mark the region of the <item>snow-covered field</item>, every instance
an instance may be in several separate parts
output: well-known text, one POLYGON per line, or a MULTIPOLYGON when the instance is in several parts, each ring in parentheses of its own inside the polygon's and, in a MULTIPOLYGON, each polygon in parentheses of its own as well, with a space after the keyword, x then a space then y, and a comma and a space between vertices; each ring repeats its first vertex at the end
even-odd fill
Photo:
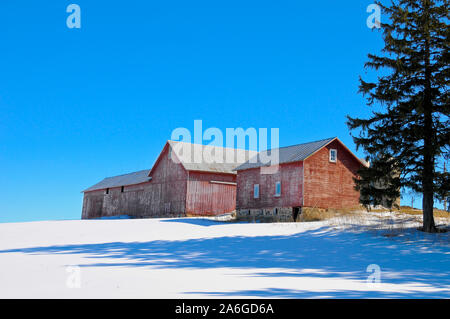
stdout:
POLYGON ((232 223, 196 218, 167 219, 54 221, 0 224, 0 298, 256 298, 262 297, 277 298, 376 298, 380 297, 409 298, 450 297, 450 234, 424 234, 414 229, 416 221, 405 218, 400 222, 398 217, 387 214, 372 214, 369 218, 298 223, 232 223))

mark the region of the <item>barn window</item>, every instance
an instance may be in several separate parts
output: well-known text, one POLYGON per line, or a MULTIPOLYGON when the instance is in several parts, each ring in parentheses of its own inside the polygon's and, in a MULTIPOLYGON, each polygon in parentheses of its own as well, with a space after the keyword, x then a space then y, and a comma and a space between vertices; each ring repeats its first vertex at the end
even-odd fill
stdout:
POLYGON ((281 196, 281 182, 279 181, 277 182, 276 183, 275 196, 281 196))
POLYGON ((259 184, 255 184, 254 187, 254 197, 255 199, 259 198, 259 184))
POLYGON ((330 149, 329 157, 329 161, 332 162, 336 162, 337 160, 337 150, 335 149, 330 149))
POLYGON ((109 194, 109 188, 107 188, 105 193, 108 194, 109 194))
POLYGON ((169 147, 168 152, 168 159, 172 159, 172 149, 173 148, 169 147))
POLYGON ((121 187, 121 191, 123 194, 124 190, 124 186, 121 187))

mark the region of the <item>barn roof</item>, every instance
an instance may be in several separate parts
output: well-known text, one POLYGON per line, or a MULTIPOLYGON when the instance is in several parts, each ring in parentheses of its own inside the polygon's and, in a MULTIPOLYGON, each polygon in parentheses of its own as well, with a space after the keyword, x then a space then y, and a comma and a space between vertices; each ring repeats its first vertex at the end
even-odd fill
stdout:
POLYGON ((109 188, 125 186, 138 184, 152 180, 151 177, 148 177, 149 170, 142 170, 136 172, 120 175, 112 177, 108 177, 104 179, 98 183, 84 190, 83 192, 105 189, 109 188))
MULTIPOLYGON (((265 166, 269 166, 261 161, 261 154, 269 156, 275 150, 279 150, 279 159, 278 163, 270 163, 272 165, 295 162, 304 160, 313 154, 333 141, 338 140, 341 144, 345 146, 337 137, 329 138, 317 141, 300 144, 295 145, 261 152, 249 161, 237 167, 236 171, 265 166)), ((357 158, 349 149, 349 151, 357 160, 361 162, 361 159, 357 158)))
POLYGON ((252 151, 208 145, 196 144, 169 140, 158 158, 149 174, 150 177, 166 147, 170 147, 176 155, 176 157, 186 170, 191 171, 196 171, 217 173, 236 174, 235 168, 239 165, 244 163, 257 154, 257 151, 252 151), (203 155, 200 160, 196 160, 195 155, 200 153, 199 149, 203 155), (221 160, 215 161, 215 155, 221 160), (231 158, 231 161, 227 160, 231 158))
POLYGON ((176 152, 177 157, 186 170, 232 174, 236 174, 235 168, 257 154, 257 151, 249 151, 241 149, 225 148, 215 146, 195 144, 173 141, 168 141, 167 143, 151 170, 143 170, 131 173, 106 178, 81 192, 86 192, 104 189, 138 184, 150 181, 151 179, 151 174, 160 159, 163 152, 169 146, 173 149, 179 148, 182 146, 188 146, 191 151, 183 154, 183 152, 176 152), (203 160, 199 163, 195 163, 194 156, 195 147, 202 147, 204 156, 209 155, 215 155, 217 151, 222 151, 223 157, 223 163, 215 163, 211 160, 207 161, 203 160), (234 151, 234 159, 230 162, 226 162, 227 154, 233 154, 234 151))

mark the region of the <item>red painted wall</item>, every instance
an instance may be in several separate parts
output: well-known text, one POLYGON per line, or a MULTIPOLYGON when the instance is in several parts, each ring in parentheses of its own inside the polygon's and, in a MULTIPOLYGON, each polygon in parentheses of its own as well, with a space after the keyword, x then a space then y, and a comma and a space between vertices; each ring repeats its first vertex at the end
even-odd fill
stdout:
POLYGON ((299 206, 325 208, 352 208, 359 205, 359 192, 354 189, 355 184, 352 178, 356 177, 361 164, 339 141, 334 141, 304 161, 280 165, 278 173, 265 175, 261 173, 259 168, 239 171, 237 177, 237 209, 269 209, 277 207, 295 207, 299 206), (337 149, 337 163, 329 162, 329 149, 337 149), (258 199, 253 198, 253 188, 255 184, 260 184, 260 195, 258 199), (275 185, 277 181, 281 181, 281 197, 275 197, 275 185))
POLYGON ((236 209, 254 209, 278 207, 293 207, 302 206, 303 184, 303 162, 297 162, 295 163, 281 164, 277 172, 272 174, 261 174, 260 168, 238 171, 237 178, 237 200, 236 209), (281 181, 281 196, 276 198, 275 194, 276 181, 281 181), (259 183, 259 198, 254 199, 254 185, 259 183))
POLYGON ((308 207, 331 208, 350 208, 359 205, 359 192, 354 189, 355 184, 352 178, 357 176, 357 172, 361 165, 359 161, 338 141, 334 141, 304 161, 304 206, 308 207), (329 149, 337 149, 337 163, 329 162, 329 149))
POLYGON ((92 218, 104 216, 127 215, 138 217, 170 217, 183 216, 187 214, 196 215, 215 215, 234 211, 236 204, 236 185, 210 183, 212 181, 236 183, 236 174, 230 174, 186 171, 182 164, 168 158, 168 146, 166 146, 154 166, 150 174, 152 178, 150 182, 126 186, 123 193, 120 187, 111 188, 108 195, 102 190, 85 193, 83 207, 82 218, 92 218))
POLYGON ((231 174, 209 173, 189 171, 189 176, 187 184, 186 213, 192 215, 214 215, 226 213, 235 210, 236 204, 236 186, 234 185, 211 183, 213 181, 229 182, 234 183, 236 182, 236 176, 231 174))
POLYGON ((168 154, 169 147, 166 143, 166 146, 152 170, 151 173, 152 180, 144 190, 148 195, 146 196, 148 200, 143 206, 145 211, 145 216, 184 215, 185 213, 185 208, 187 187, 186 183, 188 175, 182 164, 169 159, 168 154))

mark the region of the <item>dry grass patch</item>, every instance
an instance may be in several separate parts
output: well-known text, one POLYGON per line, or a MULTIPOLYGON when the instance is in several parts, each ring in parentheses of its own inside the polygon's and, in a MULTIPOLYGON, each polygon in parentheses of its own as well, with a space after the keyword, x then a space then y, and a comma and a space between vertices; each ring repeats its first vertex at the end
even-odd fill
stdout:
MULTIPOLYGON (((408 206, 401 206, 399 210, 398 211, 405 214, 414 215, 421 215, 423 214, 422 210, 418 209, 415 209, 408 206)), ((440 209, 434 208, 433 213, 434 217, 450 218, 450 213, 440 209)))
POLYGON ((344 216, 349 217, 356 216, 360 214, 361 208, 349 209, 326 209, 316 208, 304 207, 299 217, 299 222, 321 221, 344 216))
MULTIPOLYGON (((379 236, 390 238, 399 237, 409 240, 409 237, 414 236, 414 230, 418 229, 422 224, 422 211, 408 207, 403 207, 389 211, 388 209, 373 209, 369 211, 362 207, 357 207, 353 209, 331 209, 309 208, 303 208, 302 213, 299 217, 298 221, 302 222, 321 221, 325 221, 331 226, 340 228, 343 227, 350 230, 359 231, 364 230, 379 236)), ((434 213, 436 220, 437 226, 449 224, 450 220, 450 214, 442 210, 435 210, 434 213)), ((441 240, 448 242, 448 238, 441 237, 441 240)))
MULTIPOLYGON (((423 215, 423 211, 420 209, 413 208, 409 206, 402 206, 398 209, 393 208, 392 211, 386 208, 382 208, 372 209, 369 211, 374 212, 387 212, 391 211, 395 213, 401 213, 411 215, 423 215)), ((435 216, 433 217, 450 218, 450 213, 440 209, 434 208, 433 214, 435 216)))

